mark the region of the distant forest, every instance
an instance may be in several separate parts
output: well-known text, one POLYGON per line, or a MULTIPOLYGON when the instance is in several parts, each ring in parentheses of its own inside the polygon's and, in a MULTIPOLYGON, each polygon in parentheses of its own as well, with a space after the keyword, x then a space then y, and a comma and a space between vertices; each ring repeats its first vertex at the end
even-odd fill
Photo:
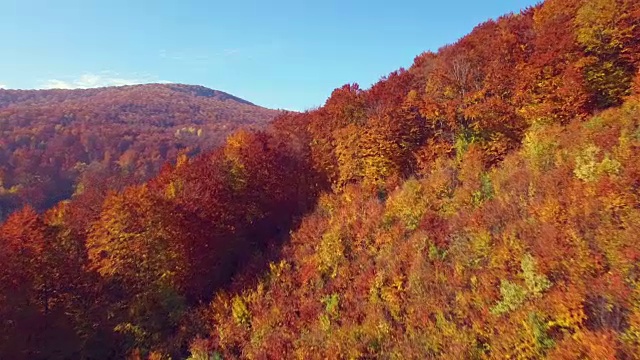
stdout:
POLYGON ((222 92, 197 86, 167 84, 81 90, 46 90, 36 91, 0 90, 0 221, 23 205, 29 205, 40 211, 50 208, 58 202, 79 194, 88 186, 120 189, 127 185, 142 182, 156 175, 164 163, 175 162, 179 154, 194 155, 221 145, 229 134, 241 127, 263 128, 279 112, 258 107, 246 101, 222 92))

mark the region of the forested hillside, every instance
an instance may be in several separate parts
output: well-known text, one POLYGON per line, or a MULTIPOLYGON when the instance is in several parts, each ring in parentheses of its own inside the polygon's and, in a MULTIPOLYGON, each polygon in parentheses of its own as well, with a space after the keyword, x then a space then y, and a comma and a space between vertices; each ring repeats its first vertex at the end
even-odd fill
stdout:
POLYGON ((147 183, 110 192, 98 208, 94 197, 79 197, 60 203, 41 216, 29 206, 9 217, 0 230, 0 351, 10 358, 135 358, 248 359, 403 358, 637 359, 640 352, 640 126, 640 3, 636 0, 548 0, 538 6, 483 23, 456 43, 418 56, 410 68, 397 70, 366 90, 353 83, 336 89, 323 106, 310 112, 281 114, 265 131, 242 130, 228 137, 223 148, 191 157, 181 156, 147 183))
POLYGON ((119 188, 125 185, 144 181, 157 174, 163 163, 175 161, 179 153, 195 154, 222 144, 227 135, 243 126, 264 127, 278 112, 255 106, 248 102, 225 93, 203 87, 167 84, 80 90, 48 90, 36 91, 0 90, 0 219, 3 219, 15 209, 28 204, 39 210, 44 210, 74 194, 81 194, 88 184, 102 183, 105 187, 119 188))
POLYGON ((411 178, 389 192, 372 193, 360 184, 349 184, 338 193, 321 195, 316 211, 306 217, 266 276, 248 291, 219 293, 204 316, 209 322, 209 338, 195 342, 193 352, 198 355, 220 353, 225 358, 280 358, 281 354, 302 359, 351 358, 514 358, 593 359, 636 358, 640 352, 640 245, 640 168, 637 157, 640 146, 640 97, 634 97, 621 108, 601 113, 585 122, 576 120, 563 127, 557 124, 537 125, 526 132, 522 147, 493 168, 484 165, 482 148, 473 143, 454 158, 440 158, 418 178, 411 178))

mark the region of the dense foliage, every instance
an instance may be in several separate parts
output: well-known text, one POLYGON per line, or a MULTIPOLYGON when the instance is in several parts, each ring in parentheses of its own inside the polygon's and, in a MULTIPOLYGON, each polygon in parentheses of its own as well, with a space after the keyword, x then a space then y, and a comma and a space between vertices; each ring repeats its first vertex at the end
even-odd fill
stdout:
POLYGON ((635 97, 619 109, 605 112, 585 122, 575 121, 566 126, 550 125, 532 127, 526 134, 522 148, 491 169, 483 165, 481 148, 473 144, 455 159, 439 159, 420 180, 412 177, 387 195, 368 192, 362 185, 348 185, 341 193, 321 195, 317 209, 306 217, 285 247, 281 260, 272 264, 268 273, 255 287, 239 292, 219 292, 207 312, 210 336, 193 344, 194 358, 218 352, 225 358, 282 358, 320 359, 333 358, 513 358, 594 359, 633 358, 640 353, 640 201, 640 98, 635 97))
POLYGON ((323 107, 304 113, 283 113, 264 132, 243 130, 230 135, 222 148, 190 158, 184 153, 147 183, 109 192, 104 199, 89 191, 40 215, 28 206, 9 217, 0 230, 0 351, 10 358, 264 358, 523 358, 612 358, 635 359, 640 352, 640 152, 640 3, 636 0, 548 0, 538 6, 485 23, 453 45, 417 57, 411 69, 395 71, 366 91, 351 83, 335 90, 323 107))
POLYGON ((262 127, 278 113, 262 108, 225 93, 201 87, 167 84, 81 90, 56 90, 36 91, 0 90, 0 221, 17 208, 27 204, 39 210, 47 209, 59 201, 83 192, 96 179, 112 183, 107 187, 116 187, 146 180, 157 174, 163 163, 175 160, 179 153, 195 154, 222 144, 226 136, 242 126, 262 127))

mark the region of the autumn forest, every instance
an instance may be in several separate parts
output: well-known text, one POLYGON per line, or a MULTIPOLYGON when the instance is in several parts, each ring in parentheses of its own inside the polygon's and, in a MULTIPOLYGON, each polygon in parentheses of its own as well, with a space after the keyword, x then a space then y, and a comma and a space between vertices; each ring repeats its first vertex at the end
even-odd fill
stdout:
POLYGON ((491 359, 640 359, 640 0, 547 0, 537 6, 482 23, 456 43, 417 56, 410 68, 394 71, 366 90, 354 83, 337 88, 320 108, 302 112, 267 110, 225 93, 196 86, 161 84, 84 90, 0 91, 0 307, 0 358, 7 359, 491 359))

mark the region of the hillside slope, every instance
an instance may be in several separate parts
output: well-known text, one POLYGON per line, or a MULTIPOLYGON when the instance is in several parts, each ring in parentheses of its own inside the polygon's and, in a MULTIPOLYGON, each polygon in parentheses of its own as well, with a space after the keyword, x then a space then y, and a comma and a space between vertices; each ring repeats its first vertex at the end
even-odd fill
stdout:
POLYGON ((157 84, 81 90, 46 90, 38 91, 0 90, 0 219, 16 208, 28 203, 38 209, 46 209, 85 185, 81 178, 124 183, 146 180, 157 173, 163 163, 175 160, 179 152, 192 154, 221 145, 227 135, 242 126, 261 128, 275 116, 278 112, 256 106, 247 101, 222 92, 201 87, 175 84, 157 84))
POLYGON ((337 88, 322 107, 306 113, 282 113, 263 131, 237 131, 220 148, 191 157, 180 156, 175 165, 166 165, 152 180, 98 197, 88 189, 42 214, 26 206, 1 224, 0 228, 0 353, 11 358, 221 358, 525 358, 637 358, 640 349, 639 284, 640 130, 640 7, 637 0, 548 0, 535 7, 483 23, 456 43, 418 56, 410 68, 397 70, 366 90, 353 83, 337 88))
POLYGON ((441 159, 420 179, 409 179, 387 197, 372 194, 360 185, 348 185, 340 194, 323 194, 314 213, 306 217, 283 251, 282 260, 275 263, 257 287, 234 294, 218 294, 209 311, 211 338, 194 343, 193 354, 220 354, 225 358, 416 358, 478 359, 483 358, 634 359, 640 352, 640 161, 640 97, 633 98, 619 109, 607 111, 584 122, 575 120, 566 126, 552 125, 536 126, 527 131, 522 148, 491 170, 483 167, 481 149, 473 144, 455 159, 441 159))

